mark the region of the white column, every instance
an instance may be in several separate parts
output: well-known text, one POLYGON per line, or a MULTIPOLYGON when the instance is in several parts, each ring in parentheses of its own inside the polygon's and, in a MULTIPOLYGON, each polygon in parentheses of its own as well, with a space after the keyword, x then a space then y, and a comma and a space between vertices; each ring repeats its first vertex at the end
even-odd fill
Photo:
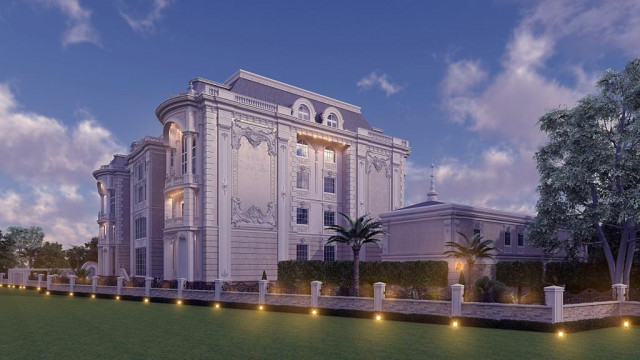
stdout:
POLYGON ((320 281, 312 281, 311 284, 311 307, 315 308, 318 307, 319 301, 320 292, 322 284, 322 282, 320 281))
POLYGON ((77 276, 75 275, 69 275, 69 290, 72 294, 74 291, 74 289, 77 276))
POLYGON ((268 284, 268 280, 259 280, 259 304, 265 304, 266 302, 266 297, 268 284))
POLYGON ((221 301, 221 296, 223 285, 223 280, 221 279, 216 279, 215 282, 215 287, 214 292, 215 290, 214 300, 217 301, 221 301))
POLYGON ((464 285, 459 284, 455 284, 451 286, 452 295, 451 293, 452 301, 451 299, 452 311, 452 316, 461 316, 461 310, 463 299, 464 285))
POLYGON ((194 234, 191 232, 189 232, 187 238, 187 261, 188 265, 187 270, 187 281, 194 281, 195 256, 194 253, 194 234))
POLYGON ((100 203, 101 208, 100 209, 101 214, 104 214, 105 208, 105 195, 100 195, 101 200, 100 203))
POLYGON ((53 278, 57 275, 47 275, 47 281, 46 286, 47 290, 51 290, 51 286, 53 278))
POLYGON ((613 293, 615 300, 619 302, 624 302, 627 288, 627 285, 621 283, 617 283, 612 285, 613 293))
POLYGON ((278 261, 284 261, 289 259, 288 252, 289 241, 288 237, 291 224, 291 209, 290 202, 291 196, 290 192, 291 188, 291 180, 289 164, 289 146, 290 130, 288 126, 278 125, 278 156, 277 161, 278 167, 277 180, 278 197, 277 201, 278 223, 278 234, 277 255, 278 261))
POLYGON ((183 296, 183 290, 185 286, 185 283, 186 279, 184 278, 179 278, 177 281, 177 286, 178 298, 182 298, 183 296))
POLYGON ((5 275, 5 273, 0 273, 0 284, 3 284, 3 280, 5 275))
POLYGON ((124 278, 122 277, 117 277, 117 295, 121 295, 122 294, 122 290, 123 282, 124 278))
POLYGON ((232 174, 231 149, 231 135, 232 115, 230 112, 219 110, 218 137, 218 179, 219 183, 218 190, 218 217, 219 221, 218 246, 218 278, 227 280, 231 278, 231 237, 230 233, 231 221, 232 174))
POLYGON ((98 276, 93 276, 92 279, 92 293, 96 294, 95 293, 97 292, 97 288, 98 276))
POLYGON ((564 288, 557 286, 549 286, 544 288, 546 305, 551 307, 552 315, 552 323, 558 323, 563 322, 563 296, 564 288))
POLYGON ((374 311, 382 311, 383 307, 383 300, 385 296, 385 292, 386 284, 382 282, 377 282, 373 284, 374 286, 374 311))
POLYGON ((145 280, 145 295, 146 297, 150 297, 151 284, 153 280, 153 277, 146 277, 145 280))
MULTIPOLYGON (((37 287, 40 288, 42 287, 42 282, 44 275, 45 274, 38 274, 37 287)), ((1 277, 0 279, 0 284, 1 282, 1 277)))

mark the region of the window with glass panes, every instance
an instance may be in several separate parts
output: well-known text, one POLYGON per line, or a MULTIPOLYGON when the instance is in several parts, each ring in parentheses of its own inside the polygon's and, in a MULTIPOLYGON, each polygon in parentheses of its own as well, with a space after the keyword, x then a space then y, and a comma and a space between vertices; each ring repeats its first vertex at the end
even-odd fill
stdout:
POLYGON ((306 208, 297 208, 296 217, 296 223, 299 224, 308 224, 308 211, 310 211, 306 208))
POLYGON ((504 245, 507 246, 511 246, 511 233, 507 231, 504 235, 504 245))
POLYGON ((328 147, 324 149, 324 159, 326 163, 335 163, 336 159, 335 152, 334 148, 328 147))
POLYGON ((296 260, 308 260, 308 245, 306 244, 297 244, 296 247, 296 260))
POLYGON ((338 126, 338 119, 336 115, 332 113, 328 115, 327 120, 327 126, 335 128, 339 127, 338 126))
POLYGON ((296 176, 296 187, 299 189, 303 189, 308 190, 309 188, 309 172, 301 169, 297 171, 296 176))
POLYGON ((135 235, 135 239, 138 239, 146 237, 146 217, 143 217, 136 219, 134 225, 135 235))
POLYGON ((335 193, 335 178, 331 177, 324 177, 324 192, 327 193, 335 193))
POLYGON ((136 262, 135 267, 136 275, 139 276, 146 276, 146 247, 135 248, 135 256, 136 262))
POLYGON ((298 109, 298 118, 304 120, 310 120, 310 112, 309 108, 305 105, 300 105, 298 109))
POLYGON ((192 144, 192 157, 191 162, 192 160, 192 174, 195 174, 196 172, 196 141, 197 140, 193 139, 192 144))
POLYGON ((182 141, 182 145, 181 162, 181 170, 182 174, 186 174, 187 172, 187 146, 188 146, 185 135, 184 137, 183 135, 182 141))
POLYGON ((301 157, 308 157, 308 144, 306 141, 302 140, 298 140, 296 146, 296 156, 301 157))
POLYGON ((116 197, 115 190, 109 190, 110 198, 110 212, 111 216, 113 216, 115 215, 116 207, 116 197))
POLYGON ((523 247, 524 245, 524 234, 520 233, 519 232, 517 240, 518 244, 519 247, 523 247))
POLYGON ((324 252, 324 258, 323 256, 324 261, 335 261, 336 259, 336 251, 335 246, 331 245, 326 245, 325 244, 323 254, 324 252))
POLYGON ((335 225, 335 213, 334 211, 326 210, 324 213, 323 218, 324 226, 330 226, 335 225))

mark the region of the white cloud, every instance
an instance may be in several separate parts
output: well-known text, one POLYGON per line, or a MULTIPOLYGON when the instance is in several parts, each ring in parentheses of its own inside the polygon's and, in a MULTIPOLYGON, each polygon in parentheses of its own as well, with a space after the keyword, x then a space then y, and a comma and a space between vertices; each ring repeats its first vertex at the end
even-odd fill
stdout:
POLYGON ((98 33, 91 24, 91 11, 83 8, 78 0, 39 0, 39 2, 47 6, 51 6, 59 9, 67 19, 67 29, 63 35, 62 40, 63 47, 74 44, 81 43, 91 43, 96 45, 100 45, 100 37, 98 33))
POLYGON ((0 229, 13 225, 30 226, 35 225, 43 227, 48 241, 57 241, 64 244, 80 244, 96 234, 95 214, 98 208, 98 199, 95 193, 95 181, 91 174, 98 166, 109 162, 113 154, 127 150, 117 142, 109 131, 103 127, 85 111, 76 112, 82 119, 70 127, 56 119, 22 110, 7 84, 0 84, 0 127, 12 130, 0 132, 0 184, 0 229))
POLYGON ((151 0, 151 8, 143 17, 138 17, 122 9, 121 8, 120 13, 127 23, 135 32, 144 33, 149 33, 155 31, 156 23, 162 19, 164 10, 171 4, 171 0, 151 0))
POLYGON ((390 79, 387 74, 383 73, 381 74, 375 71, 369 74, 361 79, 356 83, 357 87, 363 90, 369 90, 376 87, 385 92, 387 97, 396 93, 403 89, 403 87, 397 84, 393 83, 390 79))
MULTIPOLYGON (((538 130, 537 121, 548 110, 559 107, 575 105, 577 100, 593 91, 598 73, 586 70, 585 59, 598 59, 602 50, 613 50, 628 55, 637 56, 640 52, 640 3, 636 1, 593 2, 548 0, 540 2, 526 12, 505 47, 505 51, 501 58, 501 69, 492 75, 483 69, 479 60, 469 59, 450 61, 441 84, 442 106, 451 121, 463 125, 486 140, 505 145, 499 149, 490 144, 480 158, 470 159, 445 158, 440 161, 438 168, 439 191, 442 199, 514 210, 532 210, 537 198, 535 191, 538 181, 538 175, 532 155, 545 140, 545 135, 538 130), (569 81, 552 77, 556 72, 574 77, 569 81), (551 68, 551 60, 561 54, 565 60, 551 68)), ((427 168, 413 165, 408 180, 409 191, 408 202, 416 202, 425 198, 427 181, 419 182, 427 168)))

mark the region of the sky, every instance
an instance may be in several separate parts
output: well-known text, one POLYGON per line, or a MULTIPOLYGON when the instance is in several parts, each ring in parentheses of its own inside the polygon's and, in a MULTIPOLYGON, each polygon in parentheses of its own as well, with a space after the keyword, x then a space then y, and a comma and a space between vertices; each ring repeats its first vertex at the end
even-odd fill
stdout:
POLYGON ((12 226, 43 226, 46 240, 68 245, 84 243, 97 234, 96 216, 99 209, 99 199, 91 173, 117 153, 126 153, 130 143, 146 135, 160 135, 162 128, 154 114, 155 108, 172 94, 186 90, 190 78, 201 77, 222 82, 240 68, 363 107, 362 112, 372 126, 409 141, 411 148, 406 179, 406 205, 427 199, 431 163, 435 164, 436 186, 440 200, 529 213, 534 213, 538 178, 533 155, 546 139, 535 123, 547 110, 573 106, 579 98, 594 92, 598 76, 608 68, 620 70, 629 59, 640 56, 640 2, 632 0, 600 1, 543 0, 539 1, 219 1, 174 0, 106 1, 72 0, 2 0, 0 8, 0 229, 12 226))

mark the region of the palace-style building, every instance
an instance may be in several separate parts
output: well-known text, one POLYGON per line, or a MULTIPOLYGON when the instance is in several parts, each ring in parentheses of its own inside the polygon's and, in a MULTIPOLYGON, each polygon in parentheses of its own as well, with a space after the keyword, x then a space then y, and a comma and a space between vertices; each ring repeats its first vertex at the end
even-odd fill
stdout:
MULTIPOLYGON (((167 280, 185 277, 188 281, 221 279, 239 281, 259 279, 265 270, 269 279, 275 279, 278 261, 292 259, 338 260, 352 258, 351 250, 345 247, 325 244, 330 234, 324 227, 340 221, 339 211, 354 217, 366 214, 373 216, 403 207, 406 160, 410 152, 407 141, 384 134, 382 130, 371 127, 357 106, 255 74, 240 70, 222 84, 196 77, 191 80, 187 91, 173 95, 158 106, 156 115, 162 127, 162 136, 146 137, 132 144, 129 155, 115 155, 111 163, 94 172, 101 201, 99 216, 99 275, 151 276, 167 280)), ((381 260, 381 249, 371 244, 360 253, 363 260, 381 260)))

